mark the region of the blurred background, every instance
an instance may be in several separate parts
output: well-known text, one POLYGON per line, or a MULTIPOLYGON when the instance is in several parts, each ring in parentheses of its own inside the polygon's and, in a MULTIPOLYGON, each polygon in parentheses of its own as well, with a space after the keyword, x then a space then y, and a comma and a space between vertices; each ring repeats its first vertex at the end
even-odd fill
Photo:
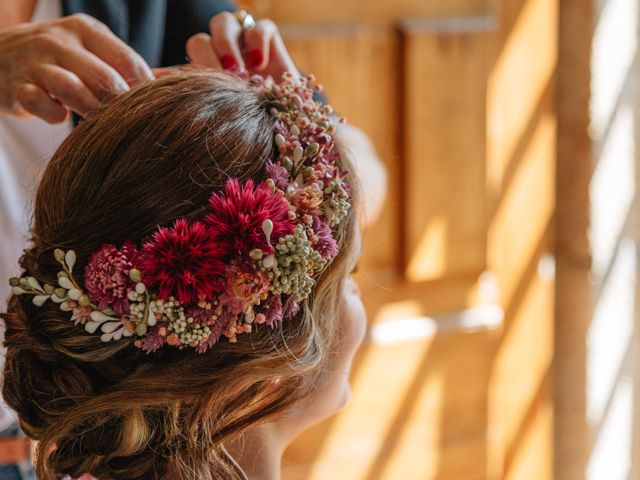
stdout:
POLYGON ((640 213, 636 190, 640 158, 640 71, 638 67, 639 0, 324 0, 257 0, 240 2, 260 17, 271 17, 280 25, 286 42, 300 69, 317 74, 335 108, 371 136, 389 172, 389 194, 382 217, 365 235, 365 251, 359 275, 369 316, 369 334, 354 367, 352 400, 344 412, 303 435, 286 453, 284 480, 511 479, 640 479, 639 355, 637 290, 640 213))

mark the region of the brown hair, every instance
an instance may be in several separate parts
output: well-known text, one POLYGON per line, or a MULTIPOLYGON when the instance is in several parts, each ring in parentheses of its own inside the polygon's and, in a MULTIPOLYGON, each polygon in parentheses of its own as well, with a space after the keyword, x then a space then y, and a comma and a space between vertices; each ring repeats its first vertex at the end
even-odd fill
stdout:
MULTIPOLYGON (((204 355, 165 347, 149 355, 134 347, 131 340, 104 343, 69 320, 69 315, 50 303, 36 308, 26 296, 11 296, 5 315, 7 352, 3 388, 4 400, 18 412, 21 426, 30 437, 39 441, 36 468, 39 478, 52 478, 56 472, 77 476, 87 472, 101 479, 116 478, 139 479, 160 478, 171 473, 182 479, 242 478, 242 474, 224 449, 224 443, 248 427, 274 418, 308 393, 321 374, 333 340, 343 278, 347 273, 354 220, 352 215, 336 231, 340 253, 321 275, 312 295, 297 316, 273 330, 263 326, 249 335, 240 335, 237 345, 222 341, 204 355)), ((79 257, 76 271, 82 272, 90 254, 104 243, 122 244, 126 240, 139 240, 148 236, 158 225, 167 225, 177 217, 195 218, 201 214, 212 191, 221 189, 228 177, 262 179, 266 160, 273 158, 273 120, 268 103, 255 88, 225 73, 183 73, 146 83, 123 96, 77 127, 55 154, 45 172, 36 194, 32 231, 33 247, 25 251, 19 262, 27 274, 52 284, 59 269, 53 254, 55 248, 74 249, 79 257)))

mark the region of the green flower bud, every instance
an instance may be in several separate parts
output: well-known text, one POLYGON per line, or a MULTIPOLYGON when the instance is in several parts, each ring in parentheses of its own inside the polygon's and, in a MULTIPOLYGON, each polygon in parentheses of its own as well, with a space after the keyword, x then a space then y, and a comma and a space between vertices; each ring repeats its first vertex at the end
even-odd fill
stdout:
POLYGON ((20 279, 17 277, 12 277, 9 279, 9 283, 11 287, 16 287, 20 285, 20 279))
POLYGON ((260 260, 263 258, 263 254, 262 250, 256 248, 250 251, 249 254, 250 257, 255 260, 260 260))
POLYGON ((54 292, 55 295, 60 298, 65 298, 67 295, 67 290, 63 288, 60 287, 55 289, 54 292))
POLYGON ((50 295, 54 293, 54 287, 48 283, 44 285, 44 289, 46 293, 50 295))
POLYGON ((271 190, 275 192, 276 188, 275 182, 270 178, 269 177, 266 181, 266 183, 271 190))
POLYGON ((302 159, 304 152, 303 148, 299 145, 297 145, 294 149, 292 156, 292 158, 294 162, 298 162, 302 159))
POLYGON ((82 307, 87 307, 90 305, 90 301, 89 297, 85 294, 84 294, 79 297, 78 302, 82 307))
POLYGON ((63 271, 59 271, 57 275, 59 277, 57 278, 64 277, 69 278, 69 276, 67 272, 63 271))
POLYGON ((130 279, 134 282, 140 282, 141 280, 141 271, 135 268, 131 268, 133 269, 130 269, 129 274, 130 279))
POLYGON ((138 336, 144 336, 147 332, 147 325, 144 323, 138 323, 136 326, 136 332, 138 336))
POLYGON ((57 261, 64 264, 65 260, 65 254, 63 250, 58 248, 57 247, 54 251, 54 256, 57 261))
POLYGON ((311 157, 317 154, 320 148, 319 144, 315 142, 307 146, 304 152, 306 158, 307 157, 311 157))

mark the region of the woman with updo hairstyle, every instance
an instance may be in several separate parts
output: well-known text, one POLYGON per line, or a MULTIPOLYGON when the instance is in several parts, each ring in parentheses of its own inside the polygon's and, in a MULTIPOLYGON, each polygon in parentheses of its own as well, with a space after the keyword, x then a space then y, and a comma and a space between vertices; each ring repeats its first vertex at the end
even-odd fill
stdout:
MULTIPOLYGON (((108 341, 84 328, 98 317, 72 314, 69 308, 89 304, 68 290, 67 311, 52 300, 60 289, 61 252, 73 250, 72 267, 78 285, 96 285, 88 264, 105 243, 119 249, 126 245, 159 245, 165 235, 178 230, 178 221, 194 223, 210 215, 214 197, 231 202, 230 185, 275 185, 285 172, 273 163, 284 140, 277 136, 277 109, 262 85, 228 73, 180 72, 140 85, 79 124, 58 150, 44 172, 36 194, 31 229, 32 241, 19 261, 30 286, 56 285, 40 299, 20 293, 32 287, 16 282, 3 319, 6 325, 3 397, 18 414, 22 430, 38 443, 35 462, 38 479, 90 475, 98 479, 149 479, 186 480, 279 478, 281 456, 285 447, 305 428, 341 409, 349 395, 348 375, 352 358, 364 335, 365 316, 357 288, 350 277, 359 256, 357 179, 349 158, 340 145, 340 159, 351 205, 340 222, 331 225, 329 243, 315 249, 326 253, 306 295, 294 304, 281 305, 289 314, 269 325, 260 309, 238 324, 226 324, 223 335, 203 348, 205 335, 168 338, 157 344, 140 334, 160 331, 150 323, 108 341)), ((251 258, 270 266, 272 261, 253 248, 251 258)), ((176 279, 164 278, 157 291, 170 287, 176 279)), ((199 278, 183 280, 188 285, 205 288, 199 278)), ((226 243, 228 255, 236 255, 236 244, 226 243)), ((306 170, 288 182, 299 182, 310 173, 306 170)), ((128 303, 142 297, 142 291, 130 293, 128 303)), ((272 225, 263 222, 267 245, 272 225)), ((158 262, 166 261, 160 248, 158 262)), ((339 129, 334 142, 341 144, 339 129)))

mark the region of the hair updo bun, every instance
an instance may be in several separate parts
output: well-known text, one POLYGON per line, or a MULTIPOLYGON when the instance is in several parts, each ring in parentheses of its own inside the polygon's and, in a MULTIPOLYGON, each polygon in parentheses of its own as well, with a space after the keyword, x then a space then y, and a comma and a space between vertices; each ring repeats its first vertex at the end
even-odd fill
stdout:
MULTIPOLYGON (((50 302, 37 308, 28 296, 12 296, 4 313, 6 356, 3 390, 4 400, 18 413, 20 424, 29 437, 39 441, 36 463, 38 478, 49 479, 62 472, 76 478, 87 472, 101 479, 240 479, 244 476, 223 446, 247 427, 275 418, 310 391, 333 344, 337 307, 347 266, 354 221, 351 215, 337 227, 335 235, 340 252, 319 278, 313 292, 296 317, 273 330, 264 326, 249 335, 242 335, 234 345, 223 340, 205 354, 163 348, 148 355, 134 346, 131 339, 104 343, 69 320, 71 315, 50 302)), ((258 89, 225 73, 191 72, 158 79, 135 88, 80 124, 60 147, 46 169, 37 192, 31 233, 33 244, 19 260, 25 272, 43 282, 54 283, 59 266, 53 256, 54 248, 73 249, 77 255, 77 272, 83 272, 90 254, 106 242, 120 245, 126 240, 139 241, 177 217, 196 218, 201 214, 212 191, 221 190, 229 176, 262 180, 266 162, 274 155, 273 122, 269 104, 258 89)))

